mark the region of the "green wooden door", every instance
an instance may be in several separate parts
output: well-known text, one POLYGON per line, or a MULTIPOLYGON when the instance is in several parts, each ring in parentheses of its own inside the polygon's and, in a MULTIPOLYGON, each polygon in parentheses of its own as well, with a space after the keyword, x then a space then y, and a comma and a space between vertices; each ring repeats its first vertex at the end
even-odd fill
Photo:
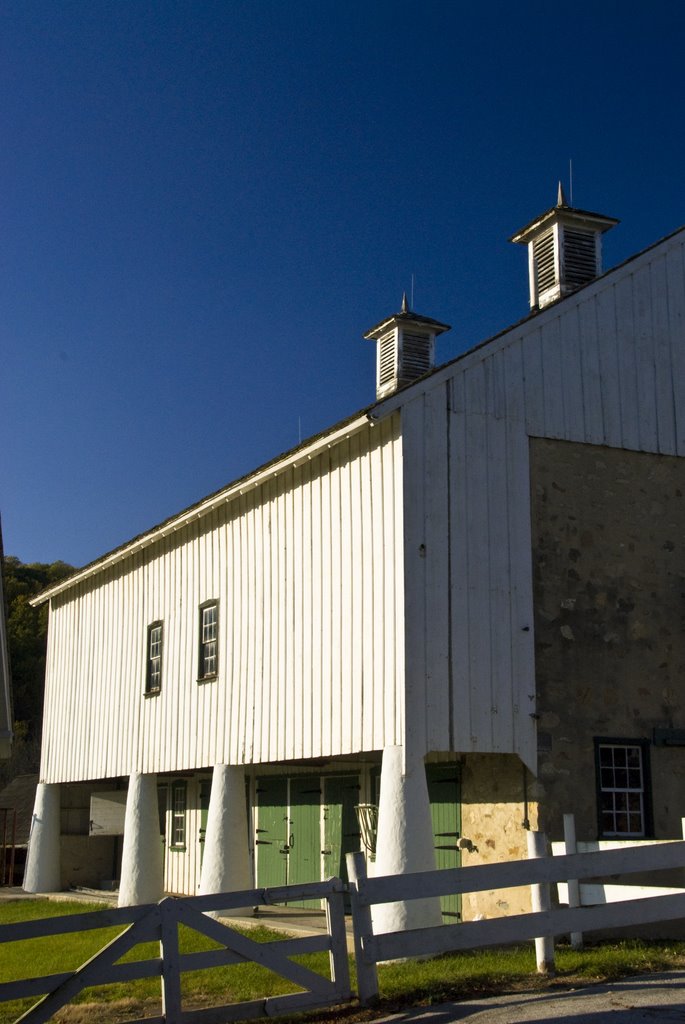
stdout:
POLYGON ((200 865, 202 865, 204 854, 206 832, 209 803, 211 791, 211 780, 207 779, 200 780, 199 789, 200 813, 200 826, 198 839, 200 847, 200 865))
POLYGON ((257 885, 261 887, 269 887, 285 885, 288 880, 288 841, 289 833, 288 800, 288 778, 274 776, 258 778, 256 790, 257 818, 256 837, 255 841, 257 885))
POLYGON ((358 776, 349 775, 324 778, 324 807, 323 811, 324 825, 323 870, 323 878, 338 877, 347 882, 346 853, 357 851, 361 848, 361 836, 355 808, 359 801, 360 788, 358 776))
MULTIPOLYGON (((461 827, 460 810, 460 769, 458 764, 446 764, 442 765, 428 765, 426 770, 436 857, 436 865, 438 869, 452 868, 461 866, 461 855, 458 845, 461 827)), ((443 916, 449 921, 459 920, 461 916, 461 896, 456 894, 443 897, 441 903, 443 916)))
MULTIPOLYGON (((288 880, 288 884, 317 881, 321 880, 321 779, 317 776, 297 776, 290 778, 288 880)), ((293 906, 303 906, 318 907, 321 901, 294 902, 293 906)))

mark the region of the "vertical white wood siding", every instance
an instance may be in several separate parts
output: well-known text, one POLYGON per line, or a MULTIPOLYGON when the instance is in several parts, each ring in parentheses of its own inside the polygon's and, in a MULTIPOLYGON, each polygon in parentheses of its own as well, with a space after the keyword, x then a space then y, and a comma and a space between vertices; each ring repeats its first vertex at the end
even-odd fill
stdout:
POLYGON ((161 773, 211 767, 215 763, 246 764, 354 753, 403 741, 403 561, 399 415, 369 426, 301 465, 291 466, 267 483, 231 501, 144 550, 52 597, 41 774, 45 781, 110 778, 136 771, 161 773), (219 602, 219 678, 198 685, 198 607, 212 598, 219 602), (147 625, 157 619, 164 622, 161 694, 144 697, 147 625))
POLYGON ((51 599, 42 776, 48 782, 211 767, 216 762, 246 764, 354 753, 404 741, 422 751, 514 752, 535 771, 535 682, 528 437, 536 436, 657 453, 685 455, 685 268, 682 231, 558 304, 554 305, 378 406, 378 426, 364 428, 310 460, 278 472, 273 479, 51 599), (219 672, 217 681, 197 685, 198 606, 210 598, 219 600, 219 672), (143 698, 147 624, 164 620, 162 693, 143 698))
POLYGON ((535 771, 535 682, 529 476, 529 436, 536 436, 657 453, 685 456, 685 267, 682 231, 562 302, 439 371, 416 388, 385 403, 380 412, 401 407, 405 502, 406 686, 408 742, 421 750, 515 752, 535 771))

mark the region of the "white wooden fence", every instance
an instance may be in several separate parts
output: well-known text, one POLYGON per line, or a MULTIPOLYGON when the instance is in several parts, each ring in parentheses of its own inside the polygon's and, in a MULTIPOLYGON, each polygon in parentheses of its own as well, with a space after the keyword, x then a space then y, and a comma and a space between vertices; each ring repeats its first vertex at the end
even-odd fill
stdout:
POLYGON ((404 875, 367 878, 363 854, 347 854, 359 996, 363 1003, 371 1002, 378 997, 377 962, 496 945, 502 945, 534 939, 546 953, 538 953, 538 964, 551 968, 548 940, 559 935, 685 918, 685 892, 605 905, 542 909, 532 913, 398 932, 374 934, 371 909, 376 904, 527 885, 548 888, 551 883, 611 875, 685 867, 685 841, 675 841, 654 845, 500 863, 404 875))
MULTIPOLYGON (((638 899, 652 898, 656 896, 671 896, 685 892, 682 887, 648 884, 630 884, 613 879, 609 882, 598 880, 580 883, 577 879, 570 879, 565 882, 558 882, 557 889, 559 903, 573 907, 584 906, 592 906, 638 899)), ((652 847, 663 844, 666 840, 616 839, 581 841, 576 840, 575 818, 573 814, 564 814, 564 840, 551 843, 552 854, 558 856, 567 854, 600 852, 615 849, 625 849, 629 847, 652 847)), ((581 932, 572 932, 571 937, 572 946, 576 949, 583 948, 583 936, 581 932)), ((685 840, 685 818, 681 821, 682 835, 685 840)))
POLYGON ((0 926, 0 943, 112 926, 128 927, 78 970, 55 975, 0 984, 0 1001, 46 995, 20 1019, 31 1024, 42 1024, 86 987, 156 976, 161 978, 162 1016, 146 1018, 144 1024, 220 1024, 226 1021, 290 1013, 343 1002, 351 998, 344 915, 344 893, 350 889, 359 998, 365 1004, 378 997, 377 962, 536 939, 539 966, 553 966, 553 936, 685 918, 685 892, 667 890, 667 894, 603 905, 551 908, 548 897, 551 884, 607 876, 685 867, 685 840, 550 857, 540 855, 546 844, 540 833, 531 834, 531 859, 398 876, 366 877, 366 862, 362 853, 348 854, 349 887, 337 879, 322 883, 164 900, 157 905, 107 910, 0 926), (534 913, 400 932, 374 934, 371 908, 377 904, 525 885, 532 886, 534 913), (181 1000, 181 973, 248 961, 257 962, 286 978, 305 991, 209 1009, 183 1011, 181 1000), (255 942, 225 923, 207 916, 208 912, 308 900, 326 899, 327 933, 266 943, 255 942), (178 924, 184 924, 221 944, 221 949, 181 955, 178 940, 178 924), (291 956, 323 950, 330 952, 330 979, 293 962, 291 956), (124 964, 116 962, 133 946, 151 941, 159 942, 160 957, 124 964))
POLYGON ((0 1002, 47 994, 19 1019, 23 1022, 42 1024, 86 987, 136 980, 152 976, 161 977, 162 1016, 145 1018, 145 1024, 222 1024, 226 1021, 290 1013, 345 1002, 351 997, 344 914, 344 884, 337 878, 328 882, 176 899, 167 897, 158 904, 85 913, 0 926, 0 943, 115 926, 128 927, 78 970, 55 975, 0 984, 0 1002), (245 962, 258 962, 306 991, 194 1011, 181 1009, 181 973, 245 962), (327 933, 271 942, 257 942, 209 916, 206 912, 301 901, 307 899, 326 899, 327 933), (221 944, 223 948, 202 952, 180 954, 177 928, 182 924, 221 944), (330 979, 292 961, 292 956, 329 950, 330 979), (123 964, 116 962, 131 948, 148 941, 159 941, 160 957, 123 964))

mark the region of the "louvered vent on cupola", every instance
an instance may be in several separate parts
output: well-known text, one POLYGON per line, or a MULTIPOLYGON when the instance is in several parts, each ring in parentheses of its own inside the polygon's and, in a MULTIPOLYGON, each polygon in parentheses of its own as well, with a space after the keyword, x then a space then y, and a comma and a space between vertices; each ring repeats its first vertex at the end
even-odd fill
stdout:
POLYGON ((590 231, 564 227, 563 231, 564 241, 563 251, 565 275, 568 284, 572 287, 580 287, 596 277, 601 271, 601 254, 598 250, 597 242, 598 236, 590 231))
POLYGON ((429 332, 410 332, 405 329, 402 333, 402 348, 401 352, 402 372, 407 382, 417 378, 428 372, 432 368, 434 360, 433 355, 433 339, 429 332))
POLYGON ((555 262, 555 245, 554 232, 550 230, 535 240, 533 244, 533 255, 536 279, 536 287, 538 294, 545 291, 554 286, 557 274, 555 262))
POLYGON ((378 339, 378 387, 385 387, 390 384, 395 379, 397 371, 396 346, 395 330, 390 330, 378 339))
POLYGON ((615 219, 568 206, 560 183, 557 205, 522 229, 510 241, 528 246, 529 260, 530 309, 542 308, 587 284, 601 274, 601 238, 603 233, 619 222, 615 219))
POLYGON ((387 318, 366 333, 364 337, 377 342, 377 371, 376 394, 379 399, 391 394, 429 372, 434 366, 435 338, 450 326, 409 311, 405 294, 400 313, 387 318))

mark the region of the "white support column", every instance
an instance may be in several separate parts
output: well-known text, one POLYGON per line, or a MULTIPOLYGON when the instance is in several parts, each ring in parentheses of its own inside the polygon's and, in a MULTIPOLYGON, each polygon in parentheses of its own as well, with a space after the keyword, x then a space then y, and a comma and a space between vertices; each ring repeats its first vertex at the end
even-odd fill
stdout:
POLYGON ((163 897, 163 849, 160 836, 157 785, 156 775, 135 773, 130 776, 126 805, 120 886, 118 906, 132 906, 158 902, 163 897))
POLYGON ((54 892, 61 890, 60 853, 60 785, 39 783, 37 787, 23 885, 25 892, 54 892))
MULTIPOLYGON (((245 780, 243 767, 217 764, 214 768, 207 819, 200 887, 200 893, 205 894, 244 890, 253 888, 249 856, 245 780)), ((244 913, 242 909, 226 912, 234 915, 244 913)), ((224 912, 216 911, 211 916, 224 912)))
MULTIPOLYGON (((436 869, 434 844, 425 768, 422 757, 405 758, 402 746, 385 747, 383 754, 375 869, 374 877, 436 869)), ((379 933, 442 925, 440 902, 438 898, 423 899, 376 905, 372 910, 374 932, 379 933)))

